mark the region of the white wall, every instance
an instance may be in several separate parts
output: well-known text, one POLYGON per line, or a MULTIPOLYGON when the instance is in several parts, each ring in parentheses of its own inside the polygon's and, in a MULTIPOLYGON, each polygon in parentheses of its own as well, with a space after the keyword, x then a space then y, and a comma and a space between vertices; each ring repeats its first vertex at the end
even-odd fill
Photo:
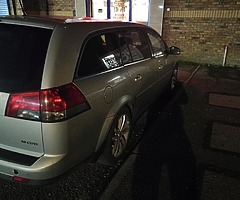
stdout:
POLYGON ((85 17, 86 15, 86 7, 85 0, 75 0, 75 4, 76 16, 81 17, 85 17))
POLYGON ((149 15, 149 21, 148 25, 155 29, 156 30, 162 35, 162 28, 163 20, 164 4, 164 0, 150 0, 149 15))

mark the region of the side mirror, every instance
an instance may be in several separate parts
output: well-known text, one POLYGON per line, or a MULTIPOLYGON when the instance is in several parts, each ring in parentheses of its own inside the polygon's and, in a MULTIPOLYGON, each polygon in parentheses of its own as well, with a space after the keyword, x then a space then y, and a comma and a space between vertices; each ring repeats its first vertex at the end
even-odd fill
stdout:
POLYGON ((179 55, 181 52, 180 48, 179 48, 175 46, 171 46, 169 49, 169 53, 173 55, 179 55))

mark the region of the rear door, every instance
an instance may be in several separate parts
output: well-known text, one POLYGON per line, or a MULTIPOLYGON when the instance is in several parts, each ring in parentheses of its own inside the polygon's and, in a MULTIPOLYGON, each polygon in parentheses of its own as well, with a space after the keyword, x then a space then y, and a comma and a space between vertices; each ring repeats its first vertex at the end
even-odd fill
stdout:
MULTIPOLYGON (((18 115, 20 113, 11 114, 11 116, 7 116, 8 112, 7 108, 11 103, 9 100, 10 95, 15 95, 14 98, 21 98, 25 92, 39 91, 41 87, 41 82, 44 64, 48 46, 52 32, 50 29, 39 28, 21 25, 7 24, 3 19, 0 23, 0 101, 0 149, 1 153, 0 158, 6 160, 14 159, 14 153, 34 156, 38 157, 43 154, 42 134, 40 118, 34 115, 29 119, 24 118, 24 114, 18 115)), ((30 104, 28 101, 29 97, 24 99, 25 105, 30 104)), ((12 107, 18 106, 17 99, 12 107)))
POLYGON ((125 30, 118 34, 119 39, 121 48, 123 64, 125 65, 130 76, 133 89, 135 97, 137 112, 143 110, 147 106, 148 106, 153 99, 154 95, 154 76, 153 72, 151 68, 151 58, 150 60, 151 55, 149 47, 146 38, 143 33, 140 29, 133 28, 131 29, 125 30))

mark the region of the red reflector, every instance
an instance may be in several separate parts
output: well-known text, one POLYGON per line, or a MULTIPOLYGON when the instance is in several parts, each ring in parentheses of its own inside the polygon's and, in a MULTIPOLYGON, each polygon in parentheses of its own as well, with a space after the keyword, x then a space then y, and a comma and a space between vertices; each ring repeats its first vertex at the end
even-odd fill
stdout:
POLYGON ((14 176, 13 179, 14 181, 22 183, 27 183, 31 180, 28 179, 16 176, 14 176))

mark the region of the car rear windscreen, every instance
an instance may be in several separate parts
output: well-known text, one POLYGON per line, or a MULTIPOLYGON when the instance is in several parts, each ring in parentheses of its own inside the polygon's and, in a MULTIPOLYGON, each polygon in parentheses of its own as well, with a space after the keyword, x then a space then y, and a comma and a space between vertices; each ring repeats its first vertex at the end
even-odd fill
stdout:
POLYGON ((36 90, 40 89, 43 70, 48 46, 52 32, 53 31, 49 29, 26 26, 9 24, 0 24, 0 92, 12 93, 29 91, 36 90))

